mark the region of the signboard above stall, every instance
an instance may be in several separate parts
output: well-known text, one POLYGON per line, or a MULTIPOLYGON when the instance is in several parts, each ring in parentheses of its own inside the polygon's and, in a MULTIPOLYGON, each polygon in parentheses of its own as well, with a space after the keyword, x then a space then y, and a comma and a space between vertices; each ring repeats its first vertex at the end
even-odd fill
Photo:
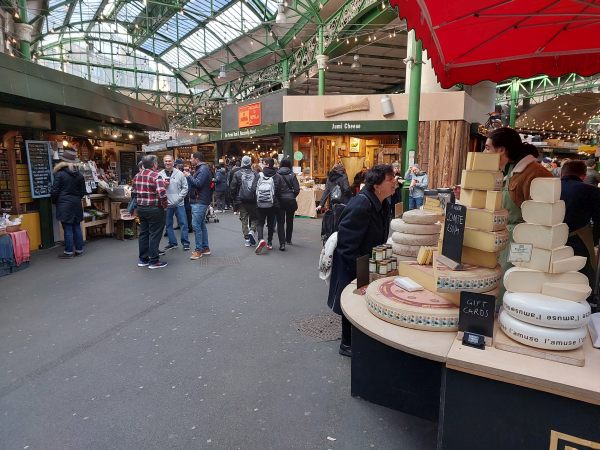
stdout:
POLYGON ((238 128, 243 128, 256 126, 261 125, 261 102, 240 106, 238 109, 238 128))

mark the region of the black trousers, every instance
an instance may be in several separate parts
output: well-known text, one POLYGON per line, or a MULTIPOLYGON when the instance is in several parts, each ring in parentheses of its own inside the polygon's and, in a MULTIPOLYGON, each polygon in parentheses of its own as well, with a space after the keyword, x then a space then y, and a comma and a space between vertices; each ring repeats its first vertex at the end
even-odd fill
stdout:
POLYGON ((267 242, 271 243, 273 238, 275 221, 276 211, 277 211, 275 207, 267 208, 260 208, 256 207, 257 215, 257 232, 258 240, 263 240, 265 220, 267 224, 267 242))
POLYGON ((297 208, 297 203, 295 199, 290 199, 282 198, 280 201, 280 206, 277 212, 277 231, 280 244, 284 242, 291 243, 292 239, 293 229, 294 215, 297 208))
POLYGON ((138 206, 137 210, 140 221, 139 240, 139 256, 140 260, 148 261, 153 264, 159 260, 159 246, 163 233, 165 225, 165 210, 160 207, 138 206))

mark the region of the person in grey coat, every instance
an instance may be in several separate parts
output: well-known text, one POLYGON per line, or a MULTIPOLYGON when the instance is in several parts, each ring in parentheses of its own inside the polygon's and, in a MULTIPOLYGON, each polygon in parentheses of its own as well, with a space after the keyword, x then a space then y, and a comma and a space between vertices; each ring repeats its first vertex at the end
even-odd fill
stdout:
POLYGON ((423 205, 424 199, 424 192, 428 186, 428 176, 423 170, 422 172, 417 164, 413 164, 406 173, 404 179, 410 182, 409 189, 409 210, 418 209, 423 205))
POLYGON ((62 225, 64 233, 64 252, 58 257, 62 259, 69 259, 83 254, 83 237, 80 223, 83 219, 83 209, 81 201, 82 197, 86 195, 85 181, 83 175, 75 168, 74 164, 79 162, 75 151, 66 149, 60 158, 61 162, 54 167, 54 178, 51 190, 51 196, 52 200, 56 205, 56 218, 62 225))
POLYGON ((188 193, 188 185, 187 180, 182 171, 174 167, 174 161, 172 155, 165 155, 163 161, 165 168, 159 174, 165 183, 168 202, 168 206, 166 210, 166 230, 169 242, 163 251, 167 251, 178 247, 177 239, 174 231, 173 222, 174 215, 176 216, 180 228, 181 236, 181 241, 184 251, 190 250, 190 242, 188 236, 188 225, 185 207, 185 199, 188 193))

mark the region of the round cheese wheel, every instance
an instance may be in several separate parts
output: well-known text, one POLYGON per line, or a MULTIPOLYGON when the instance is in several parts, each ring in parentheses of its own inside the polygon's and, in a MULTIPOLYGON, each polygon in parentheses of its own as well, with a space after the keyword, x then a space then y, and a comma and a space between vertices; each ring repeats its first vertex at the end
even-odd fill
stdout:
POLYGON ((503 297, 503 305, 506 312, 513 317, 524 322, 551 328, 568 329, 579 328, 585 326, 589 320, 591 312, 590 305, 586 302, 577 302, 558 298, 538 293, 506 292, 503 297))
POLYGON ((411 224, 434 224, 440 220, 440 215, 430 211, 425 210, 413 209, 415 210, 410 210, 403 213, 402 218, 406 223, 411 224))
POLYGON ((374 281, 369 285, 365 294, 367 306, 370 312, 382 320, 404 327, 432 331, 456 331, 458 327, 458 308, 453 304, 432 292, 426 290, 413 292, 406 291, 395 284, 392 276, 374 281))
POLYGON ((441 223, 427 224, 418 224, 408 223, 401 219, 393 219, 390 224, 390 227, 393 231, 410 234, 426 235, 433 234, 439 234, 441 229, 441 223))
POLYGON ((419 251, 420 247, 419 245, 408 245, 393 243, 392 244, 393 253, 397 255, 407 256, 412 257, 416 257, 419 251))
POLYGON ((435 263, 434 269, 437 291, 440 292, 450 292, 450 293, 463 291, 484 293, 493 290, 497 288, 502 277, 502 271, 499 264, 494 269, 477 266, 465 265, 463 270, 455 271, 439 263, 435 263))
POLYGON ((525 345, 542 349, 553 350, 572 350, 582 346, 587 335, 587 328, 583 327, 574 329, 561 329, 549 328, 530 324, 516 319, 503 310, 499 316, 499 321, 500 327, 505 334, 512 339, 525 345))
POLYGON ((398 232, 394 232, 392 235, 392 241, 399 244, 421 246, 425 245, 426 246, 437 245, 439 237, 439 234, 417 234, 419 235, 402 233, 398 232))

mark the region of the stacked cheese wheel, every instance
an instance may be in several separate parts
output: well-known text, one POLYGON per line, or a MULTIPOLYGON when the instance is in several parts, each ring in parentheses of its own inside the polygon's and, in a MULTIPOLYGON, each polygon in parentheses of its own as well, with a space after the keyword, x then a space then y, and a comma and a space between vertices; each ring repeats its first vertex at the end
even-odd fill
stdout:
POLYGON ((393 252, 400 260, 415 260, 421 246, 430 246, 438 243, 441 226, 439 222, 441 216, 431 211, 421 210, 411 210, 404 213, 401 219, 392 219, 390 226, 393 232, 391 237, 393 252))
POLYGON ((560 199, 561 184, 558 178, 537 178, 532 181, 530 189, 531 201, 524 201, 521 207, 525 223, 517 225, 512 233, 514 242, 522 244, 532 244, 531 260, 526 262, 514 262, 515 267, 508 270, 504 276, 504 285, 507 291, 503 298, 503 310, 499 317, 501 329, 511 338, 523 344, 537 348, 553 350, 571 350, 580 347, 583 343, 587 334, 586 326, 590 315, 590 307, 586 300, 591 292, 587 277, 577 271, 585 266, 586 257, 573 256, 573 249, 565 245, 569 235, 568 226, 563 223, 566 205, 560 199))
POLYGON ((507 230, 508 216, 508 210, 501 209, 502 197, 503 176, 499 170, 500 160, 500 154, 468 153, 467 158, 467 169, 462 172, 461 187, 461 197, 459 202, 467 207, 466 221, 461 262, 491 268, 495 268, 498 262, 498 253, 509 244, 509 235, 507 230))

